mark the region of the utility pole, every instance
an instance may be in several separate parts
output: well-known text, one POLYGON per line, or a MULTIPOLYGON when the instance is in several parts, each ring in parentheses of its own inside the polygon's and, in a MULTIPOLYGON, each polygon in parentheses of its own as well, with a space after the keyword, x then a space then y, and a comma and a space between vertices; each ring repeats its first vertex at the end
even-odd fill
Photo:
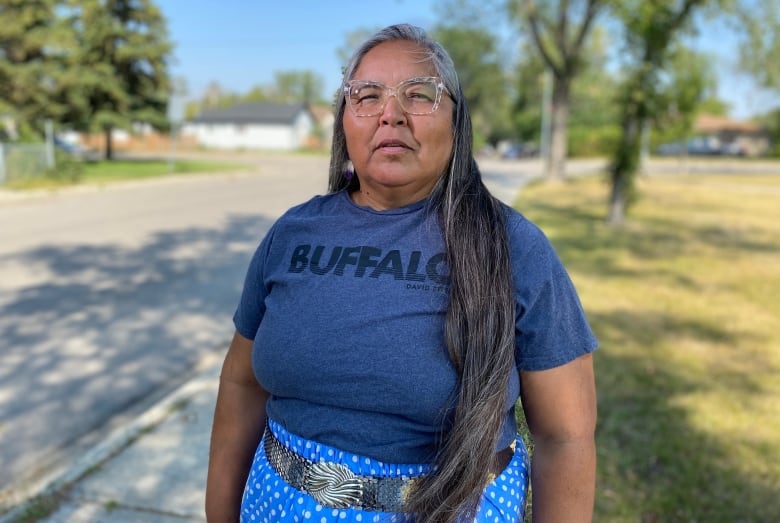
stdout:
POLYGON ((541 132, 540 155, 545 163, 549 163, 549 158, 550 144, 552 96, 552 74, 548 67, 543 74, 543 92, 542 107, 541 132))
POLYGON ((168 109, 167 114, 170 126, 169 137, 170 146, 169 163, 169 172, 174 174, 175 168, 175 160, 176 142, 179 129, 184 119, 184 114, 185 98, 187 91, 186 80, 181 77, 172 79, 172 89, 170 97, 168 101, 168 109))
POLYGON ((46 119, 44 123, 45 125, 45 145, 46 165, 48 169, 53 169, 55 166, 54 143, 53 123, 51 119, 46 119))

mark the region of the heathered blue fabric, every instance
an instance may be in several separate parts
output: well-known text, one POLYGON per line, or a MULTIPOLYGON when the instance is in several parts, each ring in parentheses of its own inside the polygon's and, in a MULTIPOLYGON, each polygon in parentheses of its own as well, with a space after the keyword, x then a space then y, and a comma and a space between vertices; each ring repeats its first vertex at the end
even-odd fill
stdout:
MULTIPOLYGON (((253 367, 259 381, 271 394, 267 407, 268 416, 296 435, 391 463, 430 463, 435 453, 435 441, 448 424, 456 388, 456 374, 442 340, 447 297, 448 272, 444 262, 444 245, 437 219, 426 211, 425 200, 400 209, 377 211, 354 204, 345 191, 314 198, 289 210, 272 226, 251 261, 234 322, 239 334, 254 340, 253 367)), ((596 344, 571 281, 547 239, 538 228, 515 211, 507 208, 515 291, 517 298, 517 369, 542 370, 558 366, 595 349, 596 344)), ((507 447, 515 438, 514 404, 520 392, 518 376, 513 374, 507 396, 507 417, 498 448, 507 447)))

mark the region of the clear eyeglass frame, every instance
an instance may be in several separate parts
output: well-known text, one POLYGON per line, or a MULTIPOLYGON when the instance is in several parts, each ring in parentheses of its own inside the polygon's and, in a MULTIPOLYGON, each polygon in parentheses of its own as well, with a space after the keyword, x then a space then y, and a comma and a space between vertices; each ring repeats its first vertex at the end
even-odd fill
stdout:
POLYGON ((404 112, 413 115, 426 115, 434 113, 439 108, 442 92, 449 93, 439 77, 431 76, 433 77, 417 77, 406 79, 394 87, 391 87, 377 81, 363 80, 350 80, 346 82, 343 88, 347 105, 355 116, 360 117, 370 117, 377 116, 383 112, 391 96, 395 96, 404 112), (408 107, 404 97, 398 95, 404 87, 412 84, 430 82, 435 86, 435 98, 431 108, 423 111, 413 109, 408 107), (381 88, 383 95, 382 103, 378 104, 370 111, 361 110, 356 104, 351 94, 360 87, 376 86, 381 88))

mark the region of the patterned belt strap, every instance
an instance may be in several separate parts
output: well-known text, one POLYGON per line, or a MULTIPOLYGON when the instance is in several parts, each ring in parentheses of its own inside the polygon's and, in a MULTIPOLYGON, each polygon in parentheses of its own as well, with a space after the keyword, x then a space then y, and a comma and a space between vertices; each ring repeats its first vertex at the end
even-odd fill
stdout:
POLYGON ((369 511, 404 512, 404 504, 411 490, 419 480, 405 476, 397 477, 389 477, 357 475, 343 465, 336 463, 323 461, 315 463, 287 449, 272 433, 267 426, 265 432, 264 448, 268 461, 282 478, 290 485, 309 494, 324 507, 333 508, 358 508, 369 511))

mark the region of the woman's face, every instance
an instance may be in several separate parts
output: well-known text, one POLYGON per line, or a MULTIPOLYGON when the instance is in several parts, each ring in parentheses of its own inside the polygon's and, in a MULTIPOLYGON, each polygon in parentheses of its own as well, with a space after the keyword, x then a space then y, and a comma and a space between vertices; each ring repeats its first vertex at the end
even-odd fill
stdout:
MULTIPOLYGON (((396 96, 389 96, 382 112, 376 116, 355 116, 348 106, 344 111, 343 122, 348 153, 360 182, 360 192, 352 195, 357 203, 379 209, 403 206, 427 197, 446 168, 452 153, 452 99, 444 92, 438 107, 432 114, 418 115, 407 114, 401 107, 396 96)), ((401 82, 411 78, 436 76, 435 68, 429 60, 421 61, 425 56, 425 49, 409 41, 394 41, 380 44, 367 53, 354 73, 352 79, 380 82, 386 86, 395 87, 401 82)))

